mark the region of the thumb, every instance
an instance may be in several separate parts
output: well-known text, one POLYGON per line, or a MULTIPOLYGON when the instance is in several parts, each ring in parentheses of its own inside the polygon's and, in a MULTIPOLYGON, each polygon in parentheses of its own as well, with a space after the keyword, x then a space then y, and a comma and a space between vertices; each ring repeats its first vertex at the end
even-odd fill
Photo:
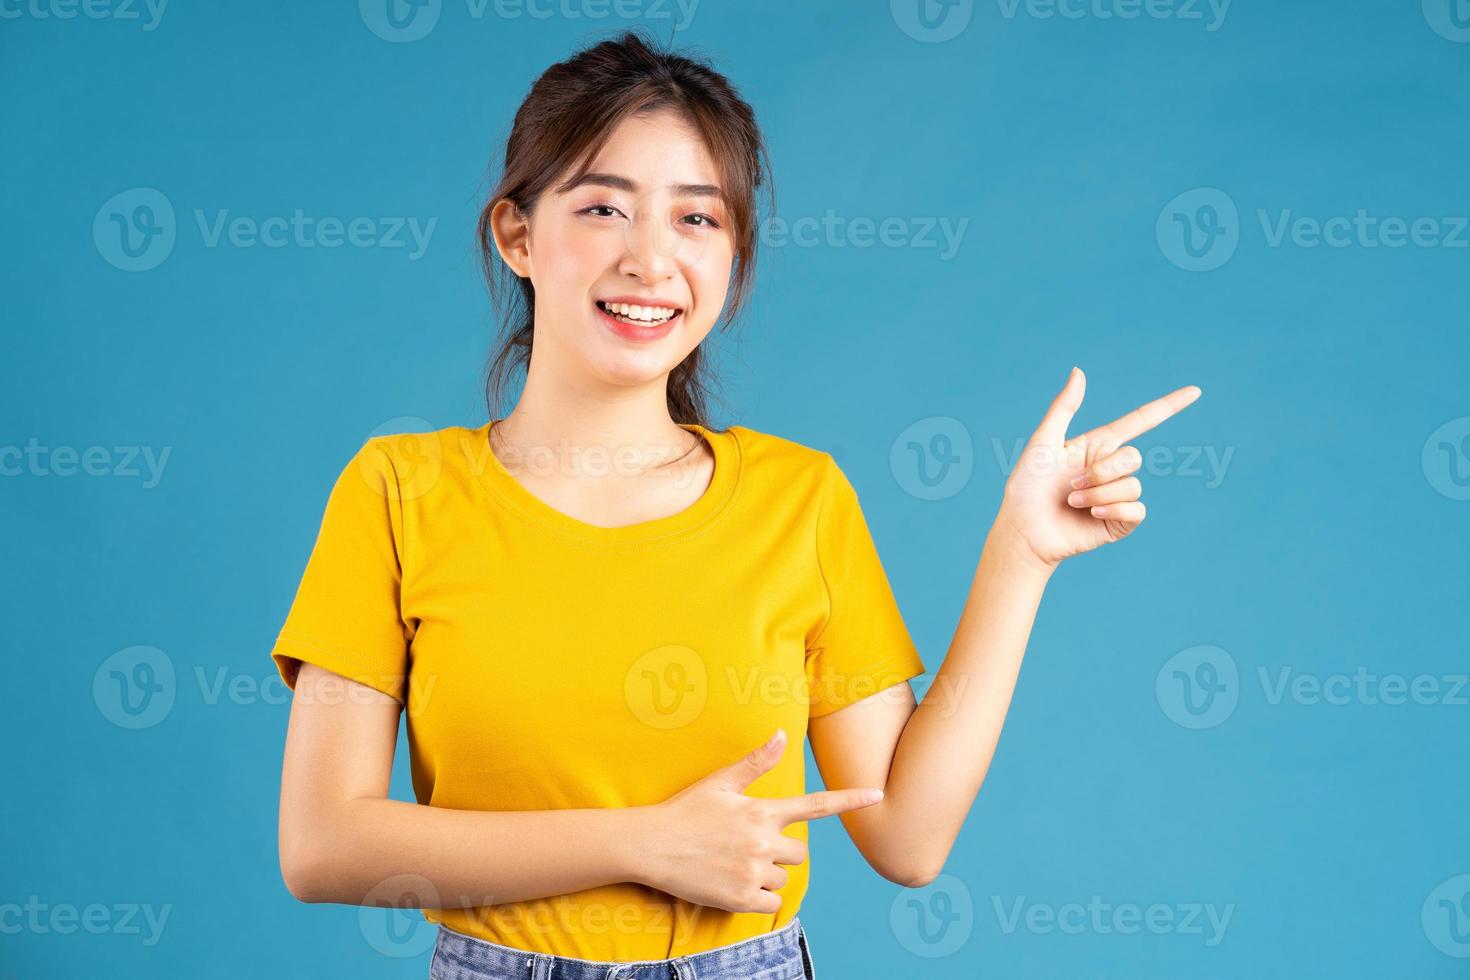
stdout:
POLYGON ((1034 444, 1060 444, 1065 442, 1066 432, 1085 395, 1086 379, 1080 368, 1074 366, 1065 385, 1055 398, 1032 438, 1034 444))
POLYGON ((766 742, 748 753, 738 761, 719 770, 714 775, 716 781, 728 788, 738 791, 742 791, 761 775, 773 768, 784 753, 786 738, 784 729, 778 728, 771 738, 766 742))

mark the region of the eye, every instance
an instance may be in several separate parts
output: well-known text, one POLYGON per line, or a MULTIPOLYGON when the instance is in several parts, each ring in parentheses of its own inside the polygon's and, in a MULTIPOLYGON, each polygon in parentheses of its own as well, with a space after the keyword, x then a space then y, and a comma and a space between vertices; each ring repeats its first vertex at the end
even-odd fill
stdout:
POLYGON ((694 227, 712 228, 717 229, 721 226, 714 218, 706 214, 700 214, 687 215, 684 220, 696 219, 700 219, 705 223, 694 227))
MULTIPOLYGON (((610 205, 602 204, 596 204, 581 210, 578 213, 586 214, 594 211, 601 210, 616 212, 618 210, 610 205)), ((596 215, 599 217, 609 217, 612 215, 596 215)))

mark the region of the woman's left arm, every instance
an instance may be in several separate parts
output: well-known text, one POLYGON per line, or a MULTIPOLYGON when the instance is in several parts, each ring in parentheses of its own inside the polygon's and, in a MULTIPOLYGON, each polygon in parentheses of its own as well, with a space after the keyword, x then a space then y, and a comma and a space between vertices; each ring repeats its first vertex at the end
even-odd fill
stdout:
POLYGON ((910 686, 901 683, 829 714, 811 719, 808 730, 815 760, 828 787, 883 786, 886 793, 881 803, 839 816, 863 856, 884 877, 909 887, 920 887, 938 876, 990 766, 1010 704, 1035 615, 1049 577, 1063 559, 1126 537, 1144 518, 1140 481, 1131 475, 1143 461, 1139 451, 1126 443, 1191 404, 1201 393, 1196 386, 1181 388, 1099 428, 1067 440, 1066 430, 1083 399, 1086 378, 1075 368, 1008 476, 1002 505, 988 533, 954 638, 923 700, 916 704, 910 686))

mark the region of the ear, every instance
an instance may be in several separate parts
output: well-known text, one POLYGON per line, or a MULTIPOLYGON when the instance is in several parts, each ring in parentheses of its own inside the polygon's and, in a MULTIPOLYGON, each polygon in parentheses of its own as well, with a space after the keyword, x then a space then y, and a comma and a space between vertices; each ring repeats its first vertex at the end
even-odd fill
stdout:
POLYGON ((531 266, 529 243, 529 220, 512 200, 503 198, 495 204, 491 214, 491 230, 498 253, 507 266, 519 277, 524 278, 530 276, 531 266))

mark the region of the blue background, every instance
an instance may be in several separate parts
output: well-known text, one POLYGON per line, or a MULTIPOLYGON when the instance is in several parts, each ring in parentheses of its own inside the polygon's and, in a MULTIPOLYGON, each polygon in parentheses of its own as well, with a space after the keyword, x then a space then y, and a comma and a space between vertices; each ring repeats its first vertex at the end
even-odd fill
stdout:
MULTIPOLYGON (((1452 977, 1470 973, 1469 878, 1466 690, 1445 698, 1466 669, 1470 434, 1465 288, 1470 248, 1351 240, 1344 248, 1272 241, 1260 217, 1451 219, 1469 214, 1470 37, 1435 2, 1236 0, 1222 21, 1204 4, 1109 19, 1127 0, 1090 0, 1076 18, 994 0, 950 9, 947 41, 925 36, 908 4, 702 2, 675 41, 710 52, 756 108, 772 152, 780 217, 897 219, 908 239, 889 247, 846 233, 765 248, 755 304, 717 348, 726 395, 715 416, 832 451, 855 484, 911 631, 933 672, 952 636, 1015 441, 1028 435, 1074 362, 1090 377, 1078 425, 1089 428, 1178 385, 1200 384, 1202 401, 1135 443, 1162 461, 1142 474, 1151 517, 1129 541, 1067 562, 1045 597, 997 759, 940 881, 911 894, 868 870, 834 819, 812 825, 815 879, 802 909, 820 976, 1036 977, 1452 977), (1135 933, 1006 925, 1015 902, 1059 912, 1092 902, 1232 909, 1221 942, 1203 924, 1135 933), (1322 679, 1359 672, 1436 678, 1442 696, 1399 705, 1270 696, 1281 670, 1322 679), (889 451, 910 424, 964 434, 969 477, 927 500, 889 451), (1168 663, 1202 645, 1215 646, 1229 716, 1192 728, 1168 663), (968 221, 955 254, 921 244, 925 220, 968 221), (1186 270, 1185 225, 1208 249, 1209 271, 1186 270), (1221 191, 1238 214, 1204 213, 1199 187, 1221 191)), ((544 18, 446 0, 423 38, 389 42, 372 3, 169 4, 150 31, 146 7, 64 18, 56 0, 6 1, 0 35, 5 356, 0 361, 0 447, 104 447, 106 476, 10 460, 0 484, 5 526, 4 792, 0 792, 0 977, 423 977, 427 955, 385 956, 370 938, 397 929, 390 952, 415 951, 414 915, 296 903, 280 883, 275 812, 287 711, 267 653, 295 591, 333 477, 369 433, 412 416, 437 427, 485 420, 480 377, 493 326, 475 262, 473 222, 516 105, 540 70, 614 29, 643 21, 669 36, 671 4, 635 4, 652 17, 623 18, 571 0, 544 18), (194 211, 260 220, 276 215, 435 219, 427 249, 208 244, 194 211), (176 673, 172 705, 155 725, 129 730, 95 678, 107 658, 138 645, 157 648, 176 673), (110 214, 138 215, 135 188, 156 189, 174 210, 174 247, 151 269, 129 272, 110 214), (22 924, 26 903, 96 911, 103 933, 22 924), (125 928, 127 904, 169 912, 157 943, 125 928), (119 452, 128 445, 171 454, 155 486, 119 452)), ((394 794, 409 795, 402 744, 394 794)))

